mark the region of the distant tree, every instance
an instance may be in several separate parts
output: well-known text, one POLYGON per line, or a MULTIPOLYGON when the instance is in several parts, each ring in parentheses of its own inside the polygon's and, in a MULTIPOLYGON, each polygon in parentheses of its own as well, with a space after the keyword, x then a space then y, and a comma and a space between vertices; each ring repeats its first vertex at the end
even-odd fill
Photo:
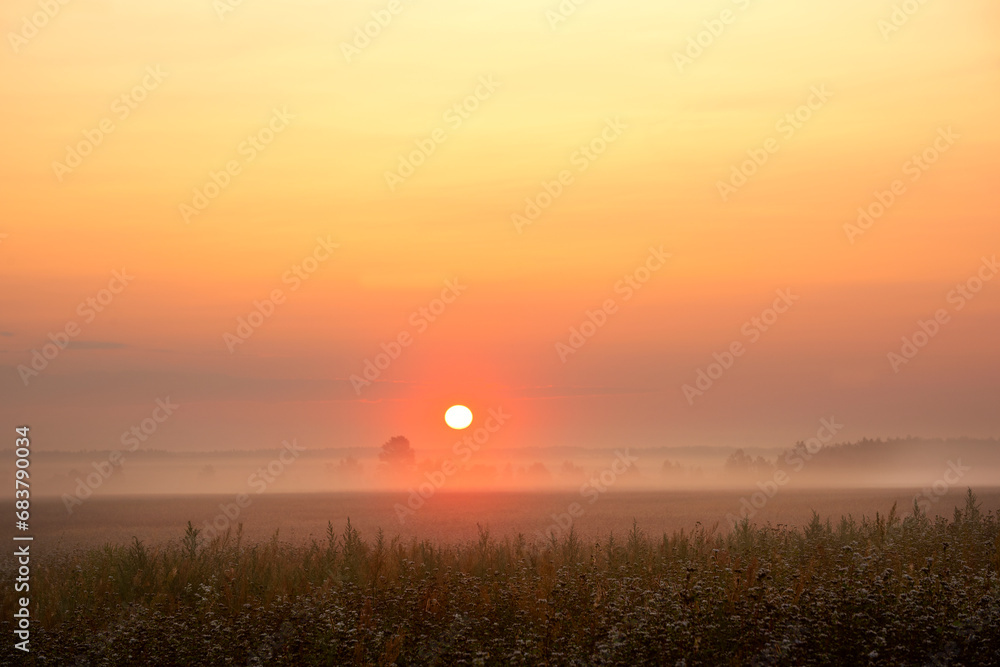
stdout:
POLYGON ((669 460, 665 460, 661 469, 661 473, 668 476, 680 476, 685 472, 684 468, 680 463, 669 460))
POLYGON ((745 453, 744 449, 736 449, 726 460, 724 464, 724 469, 726 473, 744 474, 750 473, 763 474, 773 472, 775 465, 763 457, 753 457, 745 453))
POLYGON ((572 461, 564 460, 560 468, 560 473, 569 476, 579 476, 585 473, 583 467, 575 464, 572 461))
POLYGON ((393 436, 383 444, 379 455, 379 459, 391 467, 396 468, 408 466, 412 466, 415 461, 415 453, 408 439, 403 436, 393 436))
POLYGON ((342 476, 349 477, 362 474, 364 469, 362 465, 357 458, 351 457, 347 457, 335 463, 329 462, 325 464, 327 471, 342 476))
POLYGON ((727 473, 744 473, 750 470, 752 463, 752 458, 742 449, 737 449, 727 458, 724 464, 724 468, 727 473))
POLYGON ((769 461, 763 457, 754 457, 753 469, 756 474, 772 474, 776 468, 777 464, 777 457, 774 462, 769 461))
POLYGON ((552 475, 551 471, 541 462, 534 462, 525 471, 526 476, 534 478, 550 478, 552 475))

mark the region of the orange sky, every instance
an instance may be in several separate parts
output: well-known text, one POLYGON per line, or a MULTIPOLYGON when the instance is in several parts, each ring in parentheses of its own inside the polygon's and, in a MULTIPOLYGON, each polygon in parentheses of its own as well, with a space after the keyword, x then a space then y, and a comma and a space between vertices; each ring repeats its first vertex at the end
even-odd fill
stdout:
POLYGON ((1000 251, 998 190, 1000 11, 992 0, 924 3, 914 15, 894 14, 894 2, 589 2, 562 18, 554 1, 244 2, 225 12, 223 0, 72 0, 49 19, 34 1, 11 0, 0 11, 6 47, 0 50, 0 186, 5 209, 0 224, 0 394, 5 422, 32 423, 41 448, 109 448, 166 395, 182 406, 148 442, 163 449, 272 448, 293 435, 312 447, 374 445, 400 432, 420 447, 453 439, 440 418, 448 404, 503 408, 513 415, 496 446, 654 444, 788 445, 815 432, 819 419, 833 415, 846 425, 841 438, 904 435, 998 435, 1000 281, 987 281, 972 299, 948 294, 1000 251), (350 379, 401 333, 413 339, 371 385, 356 391, 350 379), (606 324, 563 362, 556 347, 610 298, 615 302, 606 324), (894 369, 890 357, 941 308, 948 319, 916 356, 894 369), (736 341, 746 349, 701 396, 683 390, 736 341), (80 330, 36 376, 17 370, 69 323, 80 330), (283 300, 245 342, 230 344, 238 322, 278 289, 283 300), (799 298, 757 337, 750 322, 774 303, 779 289, 799 298), (670 255, 636 291, 619 282, 649 261, 651 247, 670 255), (122 270, 134 278, 89 320, 87 305, 122 270), (862 234, 848 227, 879 197, 895 200, 862 234), (421 313, 456 278, 463 288, 433 321, 421 313), (420 146, 432 146, 407 178, 386 177, 420 146), (721 196, 719 184, 755 155, 745 183, 721 196), (212 175, 226 186, 201 211, 193 212, 212 175), (558 194, 529 225, 527 201, 549 193, 558 194), (356 34, 377 18, 384 23, 367 45, 356 34))

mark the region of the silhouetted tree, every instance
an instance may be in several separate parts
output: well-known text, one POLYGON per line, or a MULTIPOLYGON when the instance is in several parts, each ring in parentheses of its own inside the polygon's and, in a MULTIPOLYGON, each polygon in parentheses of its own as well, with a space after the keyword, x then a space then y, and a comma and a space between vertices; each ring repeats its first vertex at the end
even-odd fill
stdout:
POLYGON ((753 457, 745 453, 743 449, 737 449, 725 460, 724 469, 727 473, 744 474, 748 473, 765 474, 773 471, 775 465, 763 457, 753 457))
POLYGON ((727 458, 724 464, 724 468, 727 473, 744 473, 750 470, 752 463, 752 457, 746 454, 743 449, 737 449, 727 458))
POLYGON ((560 468, 560 474, 571 476, 580 476, 584 474, 584 470, 583 467, 575 464, 571 461, 565 459, 560 468))
POLYGON ((414 465, 415 459, 415 453, 408 439, 403 436, 393 436, 382 445, 382 449, 378 456, 380 460, 392 467, 401 467, 414 465))
POLYGON ((525 471, 525 475, 530 478, 540 479, 541 478, 551 478, 552 474, 550 470, 541 462, 533 462, 525 471))
POLYGON ((351 457, 347 457, 335 463, 331 462, 327 462, 325 466, 328 472, 346 477, 351 477, 363 474, 364 468, 357 458, 351 457))
POLYGON ((667 476, 679 476, 685 473, 685 469, 680 463, 669 460, 665 460, 661 469, 661 473, 667 476))

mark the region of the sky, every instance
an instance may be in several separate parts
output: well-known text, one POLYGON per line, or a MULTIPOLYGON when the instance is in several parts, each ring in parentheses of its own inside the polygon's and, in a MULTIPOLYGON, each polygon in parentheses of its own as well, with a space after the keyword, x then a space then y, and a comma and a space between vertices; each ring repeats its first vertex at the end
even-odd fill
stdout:
POLYGON ((1000 9, 992 0, 910 3, 844 1, 588 2, 415 0, 265 3, 258 0, 72 0, 64 4, 11 0, 0 9, 0 197, 0 411, 6 424, 30 424, 38 450, 111 449, 145 423, 141 447, 169 450, 277 449, 290 437, 309 447, 377 446, 392 435, 406 435, 418 451, 462 437, 442 421, 448 405, 467 404, 483 428, 492 408, 510 416, 490 436, 490 446, 792 446, 834 419, 837 439, 905 436, 1000 436, 997 333, 1000 323, 998 149, 1000 145, 1000 9))

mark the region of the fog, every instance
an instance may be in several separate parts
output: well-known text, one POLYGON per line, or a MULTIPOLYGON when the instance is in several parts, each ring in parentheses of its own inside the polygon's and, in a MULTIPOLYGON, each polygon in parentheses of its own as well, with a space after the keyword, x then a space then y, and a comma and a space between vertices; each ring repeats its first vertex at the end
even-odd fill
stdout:
MULTIPOLYGON (((62 497, 67 504, 107 495, 240 494, 363 491, 506 491, 577 491, 583 494, 638 490, 807 489, 900 488, 935 489, 1000 485, 1000 443, 996 440, 956 439, 952 440, 900 439, 872 440, 815 447, 808 442, 785 448, 747 449, 693 447, 631 448, 625 445, 600 449, 572 448, 513 448, 500 451, 457 447, 432 451, 408 446, 388 457, 382 447, 312 448, 301 442, 287 440, 283 449, 234 452, 180 453, 151 450, 128 452, 35 452, 32 457, 31 472, 33 495, 62 497)), ((12 470, 13 456, 5 456, 3 465, 12 470)))

